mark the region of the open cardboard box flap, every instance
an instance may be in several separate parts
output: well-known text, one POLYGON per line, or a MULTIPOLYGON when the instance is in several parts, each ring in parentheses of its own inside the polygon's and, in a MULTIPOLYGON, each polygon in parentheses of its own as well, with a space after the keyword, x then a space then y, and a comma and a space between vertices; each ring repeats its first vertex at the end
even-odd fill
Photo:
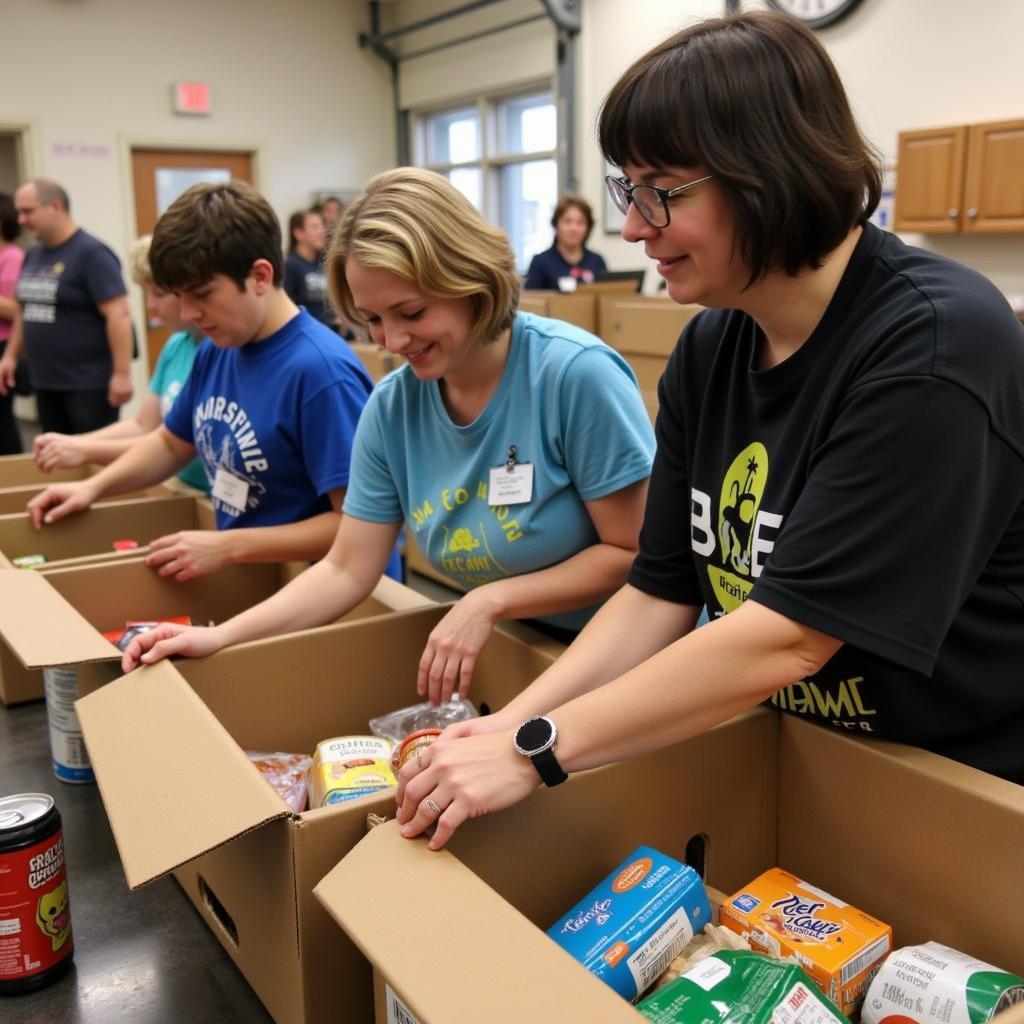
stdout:
POLYGON ((175 669, 166 661, 134 671, 80 699, 75 706, 88 741, 90 757, 130 888, 134 890, 240 835, 291 813, 276 792, 266 783, 228 733, 175 669))
POLYGON ((564 969, 575 962, 524 916, 511 908, 505 899, 447 851, 431 852, 424 841, 401 838, 397 821, 376 827, 314 888, 314 894, 372 962, 388 961, 390 976, 401 980, 399 995, 414 1015, 448 1024, 476 1024, 480 1019, 479 985, 488 989, 488 1024, 517 1024, 535 1013, 537 1000, 542 999, 545 1020, 599 1020, 604 1024, 636 1024, 637 1014, 627 1002, 611 1006, 605 985, 587 971, 564 969), (430 941, 429 921, 444 920, 447 935, 472 936, 473 947, 487 951, 488 974, 461 982, 457 946, 430 941), (367 878, 388 878, 387 886, 366 885, 367 878))
POLYGON ((0 571, 0 605, 5 609, 0 633, 21 662, 29 669, 110 659, 118 656, 118 649, 107 640, 47 582, 46 578, 33 570, 0 571), (54 622, 60 622, 59 636, 54 636, 54 622))

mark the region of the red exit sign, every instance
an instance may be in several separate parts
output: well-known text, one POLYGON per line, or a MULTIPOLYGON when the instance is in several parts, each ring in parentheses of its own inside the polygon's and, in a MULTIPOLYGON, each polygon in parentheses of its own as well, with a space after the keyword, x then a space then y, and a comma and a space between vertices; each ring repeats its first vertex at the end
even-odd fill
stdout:
POLYGON ((173 111, 179 114, 196 115, 203 116, 212 114, 211 90, 209 84, 200 82, 177 82, 172 85, 173 111))

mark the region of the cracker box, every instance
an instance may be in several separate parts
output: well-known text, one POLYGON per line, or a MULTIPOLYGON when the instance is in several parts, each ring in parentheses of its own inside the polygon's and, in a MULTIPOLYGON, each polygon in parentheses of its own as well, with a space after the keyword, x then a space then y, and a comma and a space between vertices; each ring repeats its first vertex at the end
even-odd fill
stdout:
POLYGON ((719 923, 743 936, 753 949, 780 959, 791 957, 800 963, 825 995, 846 1015, 858 1009, 870 978, 892 947, 892 928, 824 891, 777 867, 766 872, 721 903, 719 923))

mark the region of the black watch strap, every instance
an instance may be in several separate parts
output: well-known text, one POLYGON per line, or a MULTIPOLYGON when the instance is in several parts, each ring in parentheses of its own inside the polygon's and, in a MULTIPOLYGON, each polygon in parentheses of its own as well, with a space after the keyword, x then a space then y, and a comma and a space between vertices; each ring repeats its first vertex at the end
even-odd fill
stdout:
POLYGON ((555 755, 554 750, 549 748, 536 754, 530 755, 531 760, 545 785, 551 787, 561 784, 567 780, 568 776, 562 768, 555 755))

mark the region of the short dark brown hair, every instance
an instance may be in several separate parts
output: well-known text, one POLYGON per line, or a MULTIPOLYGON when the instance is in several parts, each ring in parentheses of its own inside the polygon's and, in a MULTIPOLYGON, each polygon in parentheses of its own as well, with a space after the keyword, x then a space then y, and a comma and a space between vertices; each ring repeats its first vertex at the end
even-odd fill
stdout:
POLYGON ((753 12, 705 20, 677 33, 637 60, 614 85, 599 114, 599 141, 606 158, 618 166, 630 163, 658 168, 703 167, 718 183, 734 216, 736 248, 751 274, 749 284, 778 268, 793 276, 805 267, 818 267, 858 223, 863 225, 877 205, 882 190, 879 155, 859 132, 837 71, 815 36, 795 19, 775 12, 753 12))
POLYGON ((274 287, 280 287, 282 280, 281 230, 277 217, 267 201, 254 187, 240 180, 224 184, 201 183, 191 187, 172 203, 156 224, 149 253, 153 283, 165 291, 179 291, 204 285, 217 274, 228 276, 242 292, 255 261, 262 258, 272 264, 274 287))
POLYGON ((12 197, 6 193, 0 193, 0 238, 7 242, 12 242, 18 237, 20 230, 16 209, 12 197))
POLYGON ((588 202, 580 196, 572 195, 563 195, 558 201, 554 209, 551 220, 551 226, 557 229, 558 222, 567 211, 573 208, 579 209, 587 223, 587 232, 584 238, 584 245, 589 237, 595 223, 592 208, 588 202))

